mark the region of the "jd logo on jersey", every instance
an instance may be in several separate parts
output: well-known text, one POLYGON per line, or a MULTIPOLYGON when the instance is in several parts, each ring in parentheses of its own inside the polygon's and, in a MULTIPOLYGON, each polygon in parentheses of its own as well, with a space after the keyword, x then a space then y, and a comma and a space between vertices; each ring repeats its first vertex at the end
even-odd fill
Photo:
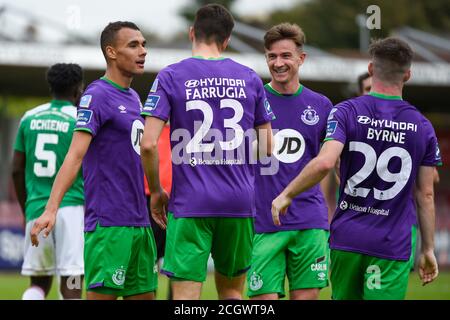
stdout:
POLYGON ((275 134, 274 138, 275 140, 275 157, 280 161, 284 163, 292 163, 298 161, 302 156, 305 150, 305 141, 302 135, 298 131, 291 129, 283 129, 275 134))
POLYGON ((144 131, 144 127, 143 123, 139 120, 135 120, 132 125, 131 132, 131 141, 133 148, 134 149, 136 153, 140 155, 140 149, 141 139, 143 135, 144 131))

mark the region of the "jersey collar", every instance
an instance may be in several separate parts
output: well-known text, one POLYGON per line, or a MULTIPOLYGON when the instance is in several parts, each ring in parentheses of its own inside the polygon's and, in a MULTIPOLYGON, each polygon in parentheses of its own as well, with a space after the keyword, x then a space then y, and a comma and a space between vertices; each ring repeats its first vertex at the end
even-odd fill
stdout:
POLYGON ((403 100, 401 96, 389 95, 387 95, 375 92, 372 91, 367 94, 378 98, 392 100, 403 100))
POLYGON ((62 108, 60 107, 68 106, 72 106, 73 104, 73 103, 67 100, 60 100, 54 99, 49 103, 51 103, 51 107, 62 108))
POLYGON ((303 89, 303 85, 301 83, 297 91, 293 94, 283 94, 274 89, 270 84, 271 83, 267 83, 264 87, 270 92, 273 94, 277 96, 284 97, 295 97, 300 95, 303 89))
POLYGON ((100 79, 105 81, 106 82, 110 84, 116 88, 123 92, 127 92, 129 88, 127 88, 123 87, 116 83, 104 76, 103 75, 100 79))

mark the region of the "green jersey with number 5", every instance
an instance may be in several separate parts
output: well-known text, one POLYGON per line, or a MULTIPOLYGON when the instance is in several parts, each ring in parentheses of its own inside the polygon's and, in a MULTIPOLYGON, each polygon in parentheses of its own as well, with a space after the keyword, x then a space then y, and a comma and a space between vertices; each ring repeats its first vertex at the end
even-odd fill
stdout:
MULTIPOLYGON (((77 109, 68 101, 54 100, 49 103, 37 107, 26 112, 21 121, 17 135, 14 150, 25 153, 26 160, 25 175, 26 190, 27 194, 25 208, 25 214, 27 222, 40 216, 43 212, 51 191, 52 186, 57 173, 63 162, 70 145, 76 120, 77 109)), ((65 195, 61 203, 60 207, 80 205, 84 205, 83 183, 81 169, 74 183, 65 195)))

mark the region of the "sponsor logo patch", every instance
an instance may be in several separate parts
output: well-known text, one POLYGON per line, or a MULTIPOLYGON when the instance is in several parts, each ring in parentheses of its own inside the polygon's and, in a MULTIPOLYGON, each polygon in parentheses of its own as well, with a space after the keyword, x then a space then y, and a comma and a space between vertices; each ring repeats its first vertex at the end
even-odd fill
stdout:
POLYGON ((158 88, 159 81, 157 77, 154 81, 150 90, 150 92, 156 92, 158 88))
POLYGON ((337 110, 337 108, 332 108, 332 110, 330 112, 327 120, 332 120, 334 118, 334 114, 337 110))
POLYGON ((155 110, 159 101, 160 97, 161 96, 155 95, 149 95, 147 98, 146 102, 145 102, 143 110, 146 111, 151 111, 155 110))
POLYGON ((80 99, 79 106, 81 108, 88 108, 92 99, 92 95, 85 95, 80 99))
POLYGON ((185 83, 185 87, 190 88, 194 88, 198 86, 199 86, 199 81, 197 80, 187 80, 185 83))
POLYGON ((362 115, 364 116, 358 116, 357 119, 358 123, 365 124, 370 124, 372 121, 370 117, 366 116, 362 115))
POLYGON ((79 110, 77 114, 77 125, 87 125, 91 120, 93 112, 92 110, 79 110))
POLYGON ((336 130, 338 123, 337 121, 329 121, 327 124, 327 136, 334 134, 336 130))

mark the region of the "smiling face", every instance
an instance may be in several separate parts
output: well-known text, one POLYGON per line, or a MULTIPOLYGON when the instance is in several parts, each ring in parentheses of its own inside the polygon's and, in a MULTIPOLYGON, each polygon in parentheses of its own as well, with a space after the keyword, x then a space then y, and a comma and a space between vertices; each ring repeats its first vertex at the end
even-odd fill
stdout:
POLYGON ((298 48, 293 40, 288 39, 284 39, 275 42, 271 45, 270 49, 266 49, 266 59, 273 81, 277 82, 280 84, 285 85, 292 82, 299 83, 299 76, 298 74, 299 68, 303 63, 306 55, 302 50, 298 48))
POLYGON ((130 76, 138 75, 144 73, 145 58, 148 50, 145 48, 146 42, 141 32, 138 30, 127 28, 123 28, 118 31, 113 45, 107 47, 106 50, 109 58, 121 72, 130 76))

